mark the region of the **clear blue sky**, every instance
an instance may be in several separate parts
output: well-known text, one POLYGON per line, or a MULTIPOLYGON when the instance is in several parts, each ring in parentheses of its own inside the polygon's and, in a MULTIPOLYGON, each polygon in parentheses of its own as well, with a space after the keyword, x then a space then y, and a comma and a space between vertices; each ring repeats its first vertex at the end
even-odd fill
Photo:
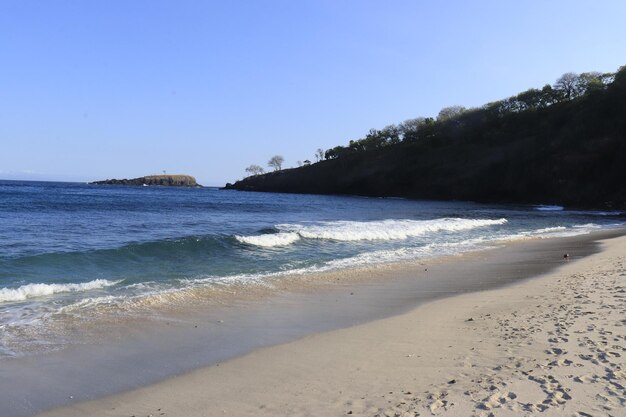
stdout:
POLYGON ((134 1, 52 1, 0 0, 0 178, 86 181, 114 177, 133 177, 157 172, 190 173, 205 185, 220 185, 244 176, 244 168, 253 162, 264 166, 273 154, 284 154, 287 166, 294 166, 297 160, 312 159, 316 148, 329 148, 363 136, 372 127, 379 128, 417 116, 435 116, 444 105, 476 106, 552 82, 564 72, 613 71, 626 63, 626 1, 340 1, 134 1))

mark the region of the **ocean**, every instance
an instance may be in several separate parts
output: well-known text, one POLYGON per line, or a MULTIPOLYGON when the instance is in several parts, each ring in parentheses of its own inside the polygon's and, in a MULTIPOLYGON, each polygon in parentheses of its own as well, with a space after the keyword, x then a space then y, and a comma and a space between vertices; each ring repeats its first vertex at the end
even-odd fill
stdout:
POLYGON ((509 241, 585 234, 598 229, 620 227, 626 223, 626 214, 616 211, 567 210, 557 206, 491 205, 466 202, 417 201, 401 199, 238 192, 206 188, 134 187, 48 182, 0 181, 0 360, 63 347, 71 341, 60 333, 65 323, 90 320, 99 315, 125 317, 153 312, 176 303, 185 304, 192 296, 197 303, 209 290, 236 287, 238 291, 300 277, 315 273, 389 263, 414 261, 487 249, 509 241))

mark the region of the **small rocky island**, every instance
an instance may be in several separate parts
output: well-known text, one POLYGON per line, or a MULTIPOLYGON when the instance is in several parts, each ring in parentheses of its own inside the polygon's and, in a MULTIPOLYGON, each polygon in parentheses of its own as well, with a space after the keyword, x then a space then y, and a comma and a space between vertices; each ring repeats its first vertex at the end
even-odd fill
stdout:
POLYGON ((195 177, 188 175, 152 175, 130 179, 110 179, 91 182, 90 184, 124 185, 139 186, 164 186, 187 187, 201 187, 201 185, 197 183, 195 177))

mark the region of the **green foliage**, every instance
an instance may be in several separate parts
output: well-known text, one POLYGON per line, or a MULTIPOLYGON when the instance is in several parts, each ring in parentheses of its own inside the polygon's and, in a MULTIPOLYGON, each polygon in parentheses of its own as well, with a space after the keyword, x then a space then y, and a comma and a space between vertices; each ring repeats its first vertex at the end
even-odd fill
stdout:
POLYGON ((535 89, 530 89, 517 95, 516 100, 519 104, 519 108, 522 112, 524 110, 535 109, 541 107, 545 107, 545 103, 543 100, 544 95, 541 90, 535 89))
POLYGON ((516 95, 496 102, 489 103, 478 109, 467 109, 462 106, 450 106, 442 109, 438 114, 437 119, 420 117, 408 120, 397 125, 389 125, 381 130, 370 129, 364 138, 354 140, 350 140, 347 147, 338 146, 325 152, 325 159, 334 159, 355 153, 370 151, 405 142, 413 142, 434 137, 443 134, 448 134, 452 131, 473 126, 495 118, 502 118, 512 114, 546 108, 555 104, 567 101, 606 90, 607 86, 613 83, 616 74, 610 73, 603 74, 598 72, 583 73, 579 75, 570 72, 562 75, 553 86, 546 84, 541 90, 532 88, 516 95))
POLYGON ((364 138, 350 141, 349 146, 337 146, 324 152, 325 162, 282 172, 278 175, 253 177, 236 184, 234 188, 273 191, 399 196, 423 198, 561 204, 583 206, 626 206, 626 74, 626 65, 613 74, 585 73, 578 75, 571 73, 564 74, 554 85, 546 85, 540 89, 530 89, 511 97, 476 108, 447 110, 436 119, 420 117, 380 129, 371 129, 364 138))
POLYGON ((468 109, 462 106, 454 105, 456 106, 452 106, 446 107, 440 110, 437 117, 437 121, 444 122, 448 120, 456 118, 468 109))

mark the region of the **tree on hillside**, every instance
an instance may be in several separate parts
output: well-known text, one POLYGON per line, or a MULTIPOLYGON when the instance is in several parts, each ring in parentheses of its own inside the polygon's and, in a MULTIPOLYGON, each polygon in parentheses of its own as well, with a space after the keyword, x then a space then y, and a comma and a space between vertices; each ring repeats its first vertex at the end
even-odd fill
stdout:
POLYGON ((581 73, 578 78, 577 87, 581 94, 585 94, 598 91, 605 89, 607 85, 611 83, 614 74, 608 73, 603 74, 599 72, 588 72, 586 73, 581 73))
POLYGON ((615 89, 623 91, 626 86, 626 65, 621 67, 620 67, 613 77, 612 87, 615 89))
POLYGON ((462 106, 456 105, 455 106, 451 106, 441 109, 437 117, 437 121, 443 121, 451 119, 457 116, 466 111, 466 108, 462 106))
POLYGON ((425 117, 418 117, 411 119, 405 120, 404 122, 400 123, 398 127, 402 138, 402 140, 410 140, 416 137, 417 133, 424 124, 426 119, 425 117))
POLYGON ((516 99, 519 103, 520 110, 533 109, 542 106, 542 101, 543 95, 541 91, 537 89, 532 88, 517 95, 516 99))
POLYGON ((576 73, 568 72, 559 77, 554 85, 554 89, 558 91, 561 95, 562 99, 569 100, 576 97, 578 93, 579 77, 576 73))
POLYGON ((260 166, 255 164, 253 164, 251 165, 245 169, 246 172, 253 176, 260 175, 260 174, 264 173, 264 169, 260 166))
POLYGON ((379 132, 382 137, 384 145, 398 144, 401 140, 401 131, 399 127, 393 124, 392 124, 385 127, 379 132))
POLYGON ((347 149, 345 147, 341 146, 336 146, 335 148, 329 149, 325 152, 325 159, 329 160, 330 159, 336 159, 343 155, 347 153, 347 149))
POLYGON ((553 104, 558 101, 558 98, 559 94, 555 89, 554 90, 550 84, 546 84, 541 90, 541 94, 542 96, 541 98, 542 106, 545 107, 549 106, 553 104))
POLYGON ((284 161, 284 157, 280 155, 274 155, 268 162, 268 166, 274 169, 274 171, 278 171, 282 169, 282 165, 284 161))
POLYGON ((325 152, 322 148, 318 148, 315 154, 316 161, 318 161, 318 162, 324 159, 325 153, 325 152))

